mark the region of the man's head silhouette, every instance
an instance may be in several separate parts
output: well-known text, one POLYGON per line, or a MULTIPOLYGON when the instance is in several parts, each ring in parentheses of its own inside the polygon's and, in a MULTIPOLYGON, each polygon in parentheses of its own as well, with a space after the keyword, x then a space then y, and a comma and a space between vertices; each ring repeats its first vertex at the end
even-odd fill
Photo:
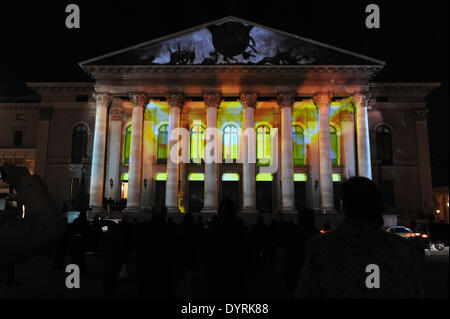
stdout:
POLYGON ((349 220, 361 220, 372 224, 383 225, 382 211, 381 194, 376 184, 369 179, 362 177, 352 177, 340 185, 340 191, 343 209, 348 221, 349 220))

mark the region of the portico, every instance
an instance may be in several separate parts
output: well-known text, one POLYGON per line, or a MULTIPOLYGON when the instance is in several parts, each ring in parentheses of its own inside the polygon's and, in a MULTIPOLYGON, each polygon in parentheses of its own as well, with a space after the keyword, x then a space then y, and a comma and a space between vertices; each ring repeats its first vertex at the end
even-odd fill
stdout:
MULTIPOLYGON (((190 52, 187 48, 167 57, 159 48, 172 45, 199 32, 209 30, 207 24, 187 34, 172 36, 142 45, 142 50, 156 54, 148 64, 129 60, 135 47, 83 62, 82 67, 96 79, 96 122, 90 194, 92 208, 100 208, 102 197, 116 200, 127 199, 125 212, 140 212, 157 203, 165 205, 170 213, 178 214, 187 211, 209 213, 216 213, 221 199, 232 197, 241 214, 259 212, 288 214, 307 207, 329 214, 336 214, 339 210, 335 183, 355 175, 372 178, 367 107, 370 98, 369 79, 383 67, 383 62, 328 46, 316 44, 271 30, 273 39, 285 44, 290 41, 305 48, 289 59, 262 57, 257 63, 255 54, 235 53, 236 63, 232 63, 224 48, 215 41, 214 48, 223 61, 201 60, 180 58, 190 52), (118 184, 110 189, 106 186, 109 180, 120 181, 127 192, 120 192, 118 184), (177 152, 182 161, 175 161, 171 154, 177 152), (184 130, 187 134, 173 134, 184 130), (326 61, 332 52, 334 56, 326 61)), ((228 23, 236 27, 250 24, 235 18, 211 23, 220 27, 228 23)), ((210 37, 196 47, 213 45, 209 40, 218 36, 210 31, 210 37)), ((265 27, 254 25, 255 30, 265 27)), ((262 47, 257 52, 261 55, 262 47)))

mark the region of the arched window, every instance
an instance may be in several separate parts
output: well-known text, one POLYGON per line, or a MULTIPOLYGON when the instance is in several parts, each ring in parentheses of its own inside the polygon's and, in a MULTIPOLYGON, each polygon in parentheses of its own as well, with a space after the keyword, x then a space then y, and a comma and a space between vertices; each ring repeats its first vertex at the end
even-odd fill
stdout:
POLYGON ((262 125, 257 128, 256 134, 257 158, 257 164, 263 166, 270 165, 270 129, 268 126, 262 125))
POLYGON ((168 125, 166 124, 160 126, 158 131, 157 158, 157 162, 160 164, 165 164, 167 160, 168 154, 169 129, 168 125))
POLYGON ((83 124, 79 124, 73 129, 72 142, 71 163, 76 164, 81 164, 83 159, 86 155, 87 151, 87 139, 88 141, 87 134, 88 130, 86 126, 83 124))
POLYGON ((238 152, 238 130, 236 126, 232 125, 227 125, 223 130, 223 158, 225 162, 234 162, 237 160, 238 152))
POLYGON ((332 165, 335 166, 339 166, 339 141, 337 131, 335 127, 331 126, 330 127, 330 135, 331 153, 331 157, 332 165))
POLYGON ((191 162, 196 163, 201 163, 202 159, 204 159, 205 134, 205 131, 203 126, 199 124, 195 124, 191 129, 190 138, 190 150, 191 162))
POLYGON ((306 163, 306 158, 305 154, 306 154, 305 148, 304 137, 304 132, 302 127, 298 125, 293 125, 292 130, 293 145, 294 165, 299 166, 305 165, 306 163))
POLYGON ((125 135, 124 142, 123 157, 123 161, 124 165, 128 165, 129 163, 130 156, 131 152, 131 145, 132 129, 132 125, 129 125, 126 130, 125 135))
POLYGON ((393 160, 392 148, 391 135, 391 130, 387 126, 384 125, 377 127, 376 132, 377 159, 377 160, 381 161, 381 164, 386 165, 391 165, 393 160))

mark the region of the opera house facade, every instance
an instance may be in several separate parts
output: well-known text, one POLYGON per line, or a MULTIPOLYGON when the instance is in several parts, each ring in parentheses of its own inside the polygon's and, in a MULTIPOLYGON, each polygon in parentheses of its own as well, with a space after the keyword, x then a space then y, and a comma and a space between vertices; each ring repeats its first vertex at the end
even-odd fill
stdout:
POLYGON ((382 83, 371 81, 386 64, 382 61, 233 17, 223 19, 82 62, 81 66, 94 80, 88 83, 26 83, 40 98, 35 101, 0 101, 1 136, 0 141, 0 164, 13 163, 26 166, 45 180, 58 204, 73 209, 78 199, 85 197, 94 213, 115 209, 115 203, 124 203, 120 215, 146 214, 154 204, 164 204, 174 216, 186 212, 214 214, 221 200, 227 198, 234 201, 241 214, 293 214, 297 209, 310 208, 319 214, 338 215, 341 210, 338 189, 339 183, 353 176, 363 176, 374 180, 382 189, 386 214, 396 214, 399 219, 409 220, 419 213, 432 209, 433 199, 428 141, 426 97, 439 83, 382 83))

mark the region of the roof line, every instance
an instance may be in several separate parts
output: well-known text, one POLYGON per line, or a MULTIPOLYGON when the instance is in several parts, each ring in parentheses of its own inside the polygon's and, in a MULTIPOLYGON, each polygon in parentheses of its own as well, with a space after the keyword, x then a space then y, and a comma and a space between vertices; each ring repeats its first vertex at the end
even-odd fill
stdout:
POLYGON ((376 59, 357 53, 353 52, 337 47, 320 42, 294 34, 262 25, 257 23, 233 16, 229 16, 199 25, 180 31, 164 36, 129 47, 106 54, 90 59, 78 63, 82 67, 85 65, 92 62, 115 55, 137 48, 155 43, 171 38, 192 32, 199 29, 203 28, 209 25, 215 24, 231 19, 235 19, 245 23, 269 30, 276 33, 280 33, 285 35, 291 37, 320 46, 340 52, 345 54, 352 55, 361 59, 367 60, 383 66, 387 63, 386 62, 376 59))

